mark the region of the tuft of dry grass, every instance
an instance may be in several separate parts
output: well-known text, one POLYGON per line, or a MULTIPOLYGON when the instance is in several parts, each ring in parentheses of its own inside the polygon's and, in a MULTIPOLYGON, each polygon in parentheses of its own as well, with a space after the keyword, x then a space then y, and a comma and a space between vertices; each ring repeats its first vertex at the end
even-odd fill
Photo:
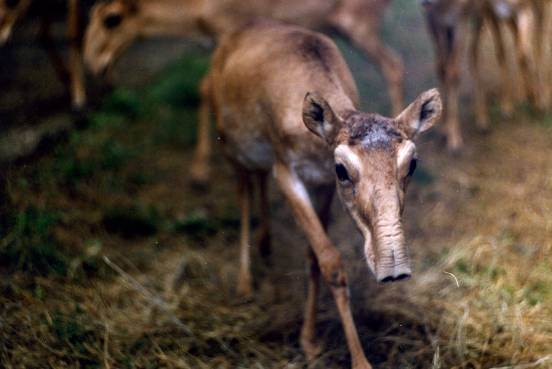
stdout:
MULTIPOLYGON (((50 252, 64 262, 60 273, 29 272, 44 264, 24 264, 33 268, 12 269, 0 264, 0 366, 8 368, 231 368, 250 369, 347 368, 351 364, 335 306, 326 290, 321 297, 317 333, 326 346, 321 356, 309 367, 298 343, 305 293, 304 253, 306 245, 281 197, 273 192, 274 265, 262 265, 255 254, 256 295, 253 301, 242 301, 233 294, 237 272, 237 208, 232 188, 234 178, 222 160, 214 160, 217 180, 207 192, 195 192, 186 180, 191 154, 176 137, 190 131, 171 115, 163 123, 149 124, 150 117, 141 118, 139 97, 122 94, 110 109, 123 109, 126 115, 103 116, 90 131, 78 133, 66 147, 27 166, 14 168, 7 175, 11 210, 21 220, 17 238, 12 231, 0 242, 0 253, 9 247, 21 250, 44 245, 33 251, 50 252), (148 227, 149 232, 122 232, 119 224, 148 227)), ((351 280, 352 304, 363 346, 375 368, 490 369, 552 368, 552 165, 552 132, 549 118, 519 114, 510 122, 496 122, 493 132, 484 137, 468 133, 468 148, 461 157, 449 158, 435 136, 420 142, 422 163, 409 194, 404 224, 411 242, 416 273, 411 281, 389 286, 376 286, 359 251, 360 240, 352 235, 353 226, 337 205, 330 236, 343 251, 351 280)), ((189 125, 196 120, 188 111, 189 125)))

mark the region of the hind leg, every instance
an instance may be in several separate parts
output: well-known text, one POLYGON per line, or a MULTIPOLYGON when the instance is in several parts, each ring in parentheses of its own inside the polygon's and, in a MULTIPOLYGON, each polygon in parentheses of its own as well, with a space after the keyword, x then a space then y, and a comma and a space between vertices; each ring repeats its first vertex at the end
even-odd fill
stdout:
POLYGON ((269 264, 271 253, 271 243, 270 220, 270 206, 268 188, 268 172, 258 172, 256 175, 259 188, 259 194, 260 216, 261 220, 258 244, 259 253, 266 264, 269 264))

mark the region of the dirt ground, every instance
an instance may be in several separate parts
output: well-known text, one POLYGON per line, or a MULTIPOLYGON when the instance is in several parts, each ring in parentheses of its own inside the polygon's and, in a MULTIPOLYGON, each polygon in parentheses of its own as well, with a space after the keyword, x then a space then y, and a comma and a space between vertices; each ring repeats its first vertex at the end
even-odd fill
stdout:
MULTIPOLYGON (((234 290, 237 270, 239 213, 235 196, 233 174, 217 150, 212 162, 214 177, 209 189, 197 189, 189 182, 189 173, 197 100, 195 85, 206 64, 201 53, 158 72, 160 66, 153 61, 140 80, 120 74, 121 87, 112 93, 90 114, 90 127, 71 133, 67 139, 43 155, 3 168, 5 184, 0 246, 0 366, 8 368, 307 368, 298 340, 306 291, 305 255, 307 244, 279 192, 271 185, 273 252, 270 265, 264 265, 253 246, 255 295, 251 302, 237 298, 234 290)), ((329 235, 343 253, 350 278, 352 303, 363 346, 375 368, 552 368, 552 164, 552 117, 521 106, 512 119, 502 119, 494 108, 490 134, 475 132, 469 111, 464 113, 467 148, 460 156, 447 155, 441 133, 434 132, 419 139, 420 165, 408 192, 404 217, 406 236, 413 256, 414 278, 394 285, 377 285, 363 260, 361 238, 336 198, 329 235)), ((407 93, 409 97, 434 84, 431 53, 419 14, 397 8, 393 10, 406 36, 386 35, 407 56, 407 93)), ((317 329, 326 349, 310 368, 346 368, 350 364, 341 326, 328 290, 323 288, 317 329)), ((366 109, 384 111, 388 108, 376 70, 340 41, 358 80, 366 109)), ((28 104, 3 110, 1 117, 22 116, 28 104)), ((133 52, 154 54, 148 47, 133 52)))

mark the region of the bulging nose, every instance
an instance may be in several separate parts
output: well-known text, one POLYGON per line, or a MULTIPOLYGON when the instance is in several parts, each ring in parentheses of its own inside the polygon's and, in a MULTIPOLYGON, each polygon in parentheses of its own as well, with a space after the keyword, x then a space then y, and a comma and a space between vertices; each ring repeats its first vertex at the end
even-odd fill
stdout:
POLYGON ((387 266, 377 267, 377 271, 376 275, 378 282, 385 283, 398 281, 410 278, 412 273, 410 265, 407 261, 399 264, 392 264, 387 266))

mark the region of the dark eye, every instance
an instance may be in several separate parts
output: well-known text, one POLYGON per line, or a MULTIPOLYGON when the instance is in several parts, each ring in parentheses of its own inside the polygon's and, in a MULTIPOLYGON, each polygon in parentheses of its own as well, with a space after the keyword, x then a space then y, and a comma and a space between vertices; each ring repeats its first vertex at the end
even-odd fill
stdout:
POLYGON ((335 167, 336 174, 339 181, 342 182, 350 181, 350 178, 346 169, 345 166, 341 164, 337 164, 335 167))
POLYGON ((417 165, 417 159, 412 159, 409 165, 409 170, 407 175, 409 176, 409 177, 413 175, 416 169, 417 165))
POLYGON ((117 27, 121 24, 122 20, 122 16, 119 14, 111 14, 104 18, 104 26, 108 29, 113 29, 117 27))
POLYGON ((16 7, 19 3, 19 0, 6 0, 5 3, 7 7, 12 9, 16 7))

